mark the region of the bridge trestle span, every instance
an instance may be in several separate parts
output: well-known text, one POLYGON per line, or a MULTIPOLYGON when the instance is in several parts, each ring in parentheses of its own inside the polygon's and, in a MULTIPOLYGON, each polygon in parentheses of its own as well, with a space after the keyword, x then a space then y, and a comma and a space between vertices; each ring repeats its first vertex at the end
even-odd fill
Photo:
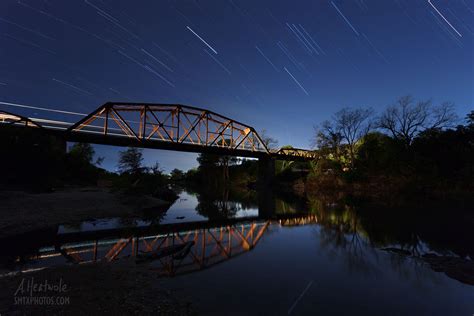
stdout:
POLYGON ((30 118, 6 112, 0 110, 0 126, 11 125, 25 127, 41 127, 45 131, 63 137, 65 141, 90 143, 121 146, 139 147, 161 149, 200 153, 205 152, 221 155, 228 155, 268 159, 269 158, 287 160, 314 160, 319 158, 319 152, 299 148, 285 147, 278 150, 270 150, 254 128, 243 123, 208 110, 184 105, 174 104, 134 103, 108 102, 97 109, 76 123, 71 123, 46 119, 30 118), (39 122, 46 122, 44 126, 39 122))
POLYGON ((249 126, 207 110, 181 105, 155 104, 141 104, 107 103, 86 117, 69 128, 66 132, 73 133, 84 132, 115 136, 130 137, 140 141, 161 141, 179 144, 186 144, 221 147, 231 149, 264 152, 269 152, 263 141, 254 129, 249 126))
POLYGON ((28 118, 26 117, 11 113, 4 111, 0 111, 0 122, 1 124, 12 125, 21 125, 27 127, 34 127, 38 128, 41 127, 38 123, 34 122, 28 118))

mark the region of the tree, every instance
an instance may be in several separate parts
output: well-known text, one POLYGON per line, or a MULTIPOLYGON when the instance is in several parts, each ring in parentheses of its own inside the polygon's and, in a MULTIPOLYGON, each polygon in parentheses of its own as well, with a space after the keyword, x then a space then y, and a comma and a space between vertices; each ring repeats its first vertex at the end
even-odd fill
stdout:
POLYGON ((466 127, 472 129, 474 129, 474 110, 472 111, 466 115, 466 116, 465 120, 467 124, 466 127))
POLYGON ((324 154, 331 154, 336 159, 340 154, 340 148, 342 140, 342 136, 336 125, 332 122, 328 120, 324 120, 319 127, 314 127, 315 134, 313 142, 314 142, 314 147, 318 148, 324 154))
POLYGON ((104 157, 97 157, 96 161, 94 162, 93 163, 93 159, 95 155, 95 151, 93 147, 88 143, 76 143, 70 148, 69 152, 69 156, 73 159, 83 164, 94 164, 100 166, 104 160, 104 157))
POLYGON ((432 106, 431 100, 415 102, 412 96, 404 96, 398 99, 397 104, 388 107, 383 113, 378 120, 378 127, 387 131, 392 135, 394 139, 401 141, 407 148, 411 145, 414 138, 427 129, 442 129, 451 126, 455 121, 457 117, 454 111, 454 104, 446 101, 437 107, 432 106))
POLYGON ((349 155, 351 167, 353 165, 355 158, 356 152, 355 148, 358 140, 365 136, 369 132, 371 125, 370 118, 372 114, 372 110, 368 108, 346 108, 348 107, 342 109, 334 114, 331 121, 327 120, 322 123, 319 127, 315 127, 315 137, 314 142, 316 147, 323 151, 327 151, 328 154, 332 154, 333 158, 337 159, 341 157, 343 144, 344 144, 349 155))
POLYGON ((224 181, 227 181, 230 177, 229 170, 229 166, 234 165, 238 162, 238 158, 233 156, 220 156, 218 160, 218 167, 219 165, 222 169, 223 173, 223 177, 224 181))
POLYGON ((143 160, 143 155, 142 150, 137 148, 131 147, 124 151, 119 152, 120 157, 119 158, 118 168, 121 173, 127 173, 138 174, 142 172, 143 170, 142 164, 143 160))
POLYGON ((276 148, 278 145, 278 140, 268 135, 266 130, 264 129, 260 131, 259 135, 267 149, 276 149, 276 148))
POLYGON ((199 170, 205 172, 209 177, 216 169, 221 169, 222 171, 223 180, 225 181, 229 179, 229 166, 238 163, 238 158, 231 156, 223 156, 212 154, 202 153, 198 156, 197 160, 199 164, 199 170))
POLYGON ((95 154, 94 148, 89 143, 75 143, 69 150, 65 162, 66 163, 65 178, 69 181, 84 184, 91 184, 96 182, 102 170, 96 166, 101 164, 104 158, 102 157, 98 157, 95 162, 93 161, 95 154))
POLYGON ((393 138, 383 133, 375 131, 376 132, 370 132, 360 140, 357 149, 357 154, 356 165, 359 170, 366 174, 374 174, 381 173, 387 175, 398 171, 398 167, 401 162, 401 157, 399 153, 399 143, 396 143, 393 138))
POLYGON ((356 151, 355 149, 357 141, 366 135, 370 131, 371 123, 369 120, 373 112, 370 108, 348 108, 346 107, 335 113, 333 119, 335 123, 336 130, 341 134, 343 140, 347 145, 349 153, 351 166, 353 166, 356 151))
POLYGON ((175 182, 179 182, 184 180, 185 178, 185 174, 182 170, 175 168, 170 173, 170 177, 171 181, 175 182))
POLYGON ((78 160, 83 162, 92 164, 93 158, 95 154, 95 151, 92 146, 88 143, 75 143, 70 149, 69 153, 71 157, 73 157, 78 160))
POLYGON ((157 175, 162 175, 163 170, 160 168, 160 164, 158 162, 154 162, 156 163, 150 168, 152 174, 157 175))

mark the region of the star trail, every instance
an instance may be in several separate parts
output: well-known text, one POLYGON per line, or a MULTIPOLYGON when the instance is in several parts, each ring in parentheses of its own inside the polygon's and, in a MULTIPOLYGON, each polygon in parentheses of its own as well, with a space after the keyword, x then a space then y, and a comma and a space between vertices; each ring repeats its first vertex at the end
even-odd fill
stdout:
MULTIPOLYGON (((285 2, 273 1, 227 0, 143 1, 139 4, 123 0, 73 0, 69 1, 3 0, 0 4, 0 109, 28 116, 70 122, 109 101, 179 103, 206 108, 267 131, 283 145, 290 139, 295 147, 309 147, 313 127, 328 117, 336 110, 346 106, 368 106, 379 110, 402 95, 411 94, 420 99, 432 98, 434 102, 453 101, 462 116, 473 107, 474 0, 361 0, 347 1, 337 0, 285 2)), ((146 151, 146 162, 158 161, 168 168, 188 168, 194 165, 195 155, 158 151, 146 151)), ((99 146, 96 151, 106 157, 104 164, 107 168, 115 169, 117 149, 99 146)))
POLYGON ((461 37, 462 37, 461 33, 458 32, 456 28, 454 28, 454 27, 445 17, 432 2, 431 0, 428 0, 428 2, 432 7, 443 19, 454 31, 458 35, 461 37))

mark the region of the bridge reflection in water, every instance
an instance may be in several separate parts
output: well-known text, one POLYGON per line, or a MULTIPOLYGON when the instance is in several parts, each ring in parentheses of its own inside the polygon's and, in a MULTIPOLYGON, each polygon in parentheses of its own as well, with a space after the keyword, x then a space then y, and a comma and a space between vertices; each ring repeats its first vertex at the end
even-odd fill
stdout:
POLYGON ((115 262, 122 258, 134 258, 138 264, 145 262, 150 264, 151 269, 157 271, 160 276, 173 276, 202 270, 236 257, 255 248, 266 232, 276 227, 314 224, 318 222, 316 215, 307 215, 299 217, 287 217, 278 219, 245 221, 214 227, 208 222, 203 223, 201 228, 174 230, 172 226, 178 227, 183 225, 168 225, 167 232, 147 235, 142 235, 138 233, 119 238, 81 239, 79 234, 72 239, 76 240, 69 243, 67 236, 62 236, 65 241, 59 241, 53 246, 41 247, 34 255, 18 256, 15 261, 31 267, 30 263, 34 263, 35 269, 55 265, 60 261, 76 264, 84 264, 102 262, 115 262))

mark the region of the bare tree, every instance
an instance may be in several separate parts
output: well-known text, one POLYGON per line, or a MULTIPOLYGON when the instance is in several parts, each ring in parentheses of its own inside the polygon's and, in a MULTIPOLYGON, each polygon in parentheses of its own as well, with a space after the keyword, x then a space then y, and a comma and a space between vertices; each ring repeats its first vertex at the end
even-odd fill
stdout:
POLYGON ((452 103, 446 102, 437 107, 432 106, 431 100, 415 102, 411 96, 404 96, 398 99, 397 104, 388 107, 379 118, 378 123, 378 127, 389 131, 395 139, 402 141, 407 147, 411 145, 413 139, 423 131, 427 129, 442 129, 450 126, 455 122, 457 117, 454 111, 454 107, 452 103))
POLYGON ((439 107, 433 107, 431 116, 430 121, 430 125, 428 128, 444 129, 443 128, 453 127, 458 119, 458 118, 455 112, 455 108, 454 103, 450 102, 443 102, 439 107))
POLYGON ((371 127, 370 118, 373 112, 371 108, 348 108, 346 107, 337 112, 333 117, 336 128, 342 136, 342 140, 346 143, 349 153, 351 166, 353 164, 355 159, 356 145, 357 141, 366 135, 369 131, 371 127))
POLYGON ((260 131, 259 135, 265 145, 269 150, 274 149, 278 146, 278 140, 268 135, 266 130, 264 129, 260 131))
POLYGON ((340 148, 342 140, 342 136, 335 123, 328 120, 324 120, 320 126, 315 126, 314 129, 315 134, 313 142, 313 146, 324 152, 324 151, 328 151, 328 153, 333 155, 334 157, 338 157, 340 154, 340 148))

